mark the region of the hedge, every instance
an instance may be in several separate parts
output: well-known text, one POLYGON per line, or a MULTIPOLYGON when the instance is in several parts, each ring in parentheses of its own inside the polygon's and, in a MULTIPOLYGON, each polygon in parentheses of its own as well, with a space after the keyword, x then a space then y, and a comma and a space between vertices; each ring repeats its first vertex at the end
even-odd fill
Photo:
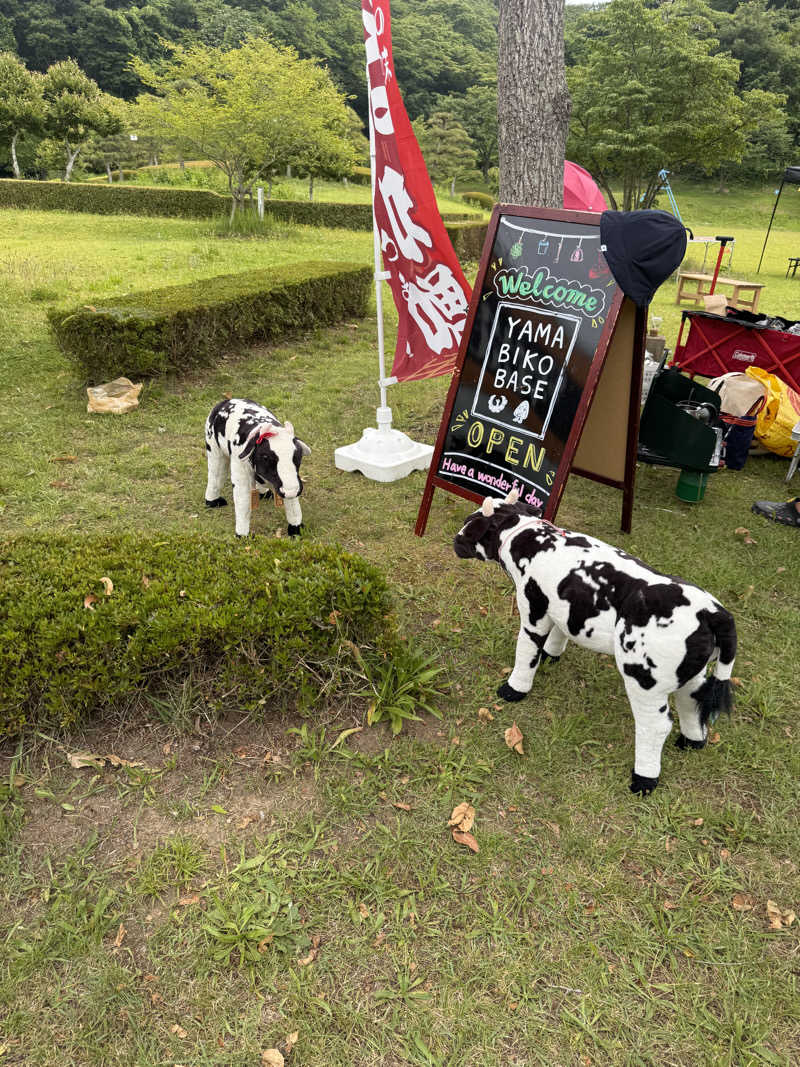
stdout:
POLYGON ((332 263, 302 263, 261 271, 220 276, 188 284, 126 295, 91 306, 48 309, 48 318, 61 350, 82 371, 90 385, 122 375, 138 378, 183 371, 214 362, 224 350, 255 341, 272 341, 312 327, 366 315, 373 273, 371 268, 332 263))
POLYGON ((450 238, 457 256, 462 261, 472 261, 480 259, 486 237, 489 222, 466 222, 448 223, 445 227, 450 238))
MULTIPOLYGON (((213 191, 169 186, 137 186, 94 180, 82 183, 46 182, 0 178, 0 207, 72 211, 107 215, 120 214, 163 217, 208 218, 224 217, 230 213, 231 199, 213 191)), ((312 226, 358 230, 372 230, 372 209, 370 204, 334 203, 313 201, 265 200, 265 210, 275 218, 312 226)), ((446 222, 471 218, 468 214, 448 214, 443 217, 446 222)))
POLYGON ((468 203, 474 204, 482 208, 490 211, 493 209, 496 202, 495 198, 489 194, 479 191, 465 191, 460 194, 462 200, 468 203))
POLYGON ((195 534, 155 539, 131 533, 88 537, 43 535, 23 536, 0 543, 0 738, 17 734, 25 725, 74 725, 93 713, 124 707, 144 693, 202 675, 204 694, 211 706, 245 708, 268 707, 299 695, 315 699, 323 687, 334 693, 343 683, 335 665, 343 641, 390 651, 396 636, 386 580, 372 564, 335 546, 273 540, 213 541, 195 534))
MULTIPOLYGON (((319 227, 338 228, 353 230, 371 230, 373 225, 371 203, 338 203, 319 201, 294 201, 269 199, 264 201, 265 212, 280 220, 319 227)), ((446 223, 472 218, 469 214, 451 214, 442 215, 446 223)))
POLYGON ((183 189, 166 186, 151 187, 102 182, 68 183, 57 181, 37 181, 0 179, 0 207, 59 210, 107 215, 122 214, 167 217, 208 218, 223 216, 230 211, 230 198, 209 190, 183 189))

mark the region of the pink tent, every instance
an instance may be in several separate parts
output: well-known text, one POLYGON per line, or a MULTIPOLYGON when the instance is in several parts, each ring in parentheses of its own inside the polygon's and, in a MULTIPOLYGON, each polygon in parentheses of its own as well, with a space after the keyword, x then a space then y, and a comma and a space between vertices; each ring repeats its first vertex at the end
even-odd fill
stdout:
POLYGON ((584 169, 571 161, 565 161, 564 168, 564 208, 572 210, 585 210, 599 212, 607 210, 607 203, 591 175, 584 169))

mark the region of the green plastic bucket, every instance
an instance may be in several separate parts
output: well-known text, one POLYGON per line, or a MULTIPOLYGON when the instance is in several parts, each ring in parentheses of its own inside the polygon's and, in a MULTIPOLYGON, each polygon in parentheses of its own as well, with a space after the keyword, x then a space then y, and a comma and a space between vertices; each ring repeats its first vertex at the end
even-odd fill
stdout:
POLYGON ((708 478, 708 474, 689 470, 682 470, 676 485, 676 494, 678 498, 686 502, 694 503, 702 501, 704 496, 708 478))

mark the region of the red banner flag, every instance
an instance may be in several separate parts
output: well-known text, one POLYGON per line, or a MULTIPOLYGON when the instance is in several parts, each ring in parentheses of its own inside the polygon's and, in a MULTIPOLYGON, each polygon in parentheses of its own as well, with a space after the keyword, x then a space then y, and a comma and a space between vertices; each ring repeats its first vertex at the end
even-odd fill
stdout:
POLYGON ((362 15, 365 37, 371 128, 374 148, 373 207, 381 248, 383 261, 400 319, 392 372, 399 382, 433 377, 453 370, 466 318, 471 292, 442 221, 423 158, 396 83, 392 55, 389 0, 362 0, 362 15))

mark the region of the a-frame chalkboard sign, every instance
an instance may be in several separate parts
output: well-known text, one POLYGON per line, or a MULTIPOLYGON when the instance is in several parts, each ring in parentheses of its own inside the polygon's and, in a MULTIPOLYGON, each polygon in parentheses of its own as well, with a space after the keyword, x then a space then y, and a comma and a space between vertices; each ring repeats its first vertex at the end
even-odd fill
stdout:
POLYGON ((544 518, 554 519, 570 471, 623 490, 622 530, 630 532, 647 312, 635 306, 619 289, 601 252, 600 217, 597 213, 497 205, 491 219, 460 348, 414 532, 423 535, 435 488, 442 488, 478 503, 486 496, 503 496, 516 485, 523 500, 541 508, 544 518))

